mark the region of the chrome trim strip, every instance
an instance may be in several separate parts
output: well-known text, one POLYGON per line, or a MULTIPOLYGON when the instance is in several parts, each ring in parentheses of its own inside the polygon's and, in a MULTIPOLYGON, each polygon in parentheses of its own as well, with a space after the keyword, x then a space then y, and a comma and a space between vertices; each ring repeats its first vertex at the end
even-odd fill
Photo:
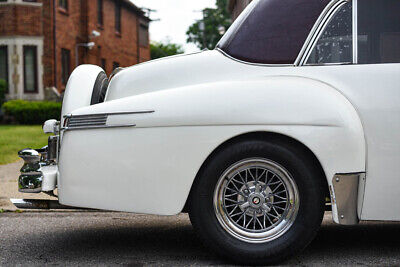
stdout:
POLYGON ((348 173, 346 174, 337 174, 333 176, 332 183, 333 187, 334 188, 330 187, 331 193, 331 199, 332 205, 336 204, 337 211, 338 215, 339 224, 346 225, 353 225, 359 223, 358 212, 358 197, 359 181, 365 178, 365 173, 348 173))
POLYGON ((358 64, 358 0, 353 0, 353 64, 358 64))
POLYGON ((324 25, 327 15, 332 9, 338 1, 343 1, 341 0, 334 0, 329 3, 321 13, 314 25, 305 41, 301 50, 295 62, 295 66, 300 66, 304 60, 304 56, 309 49, 310 44, 313 44, 315 37, 319 31, 322 25, 324 25))
POLYGON ((117 128, 130 127, 134 127, 137 125, 135 124, 126 124, 124 125, 102 125, 90 126, 74 127, 72 128, 68 127, 64 127, 60 130, 64 131, 79 130, 94 129, 111 128, 117 128))
MULTIPOLYGON (((316 23, 315 27, 316 28, 312 30, 311 34, 313 34, 312 38, 310 38, 310 42, 308 43, 303 55, 299 63, 300 66, 309 66, 309 65, 305 63, 307 62, 309 57, 310 57, 311 53, 315 46, 318 40, 321 36, 323 32, 323 31, 331 19, 336 13, 340 7, 350 1, 346 0, 334 0, 328 5, 320 16, 321 20, 317 21, 318 25, 316 23)), ((323 64, 317 64, 318 66, 321 65, 325 65, 323 64)))
POLYGON ((134 127, 137 125, 133 123, 118 125, 107 125, 107 121, 109 116, 118 115, 123 115, 146 114, 150 114, 156 112, 153 110, 142 110, 144 111, 124 112, 107 113, 87 114, 77 115, 67 114, 63 116, 66 120, 66 126, 61 128, 61 131, 79 130, 92 129, 113 128, 134 127))
POLYGON ((121 115, 138 114, 144 114, 153 113, 156 111, 152 110, 143 110, 143 111, 125 112, 106 113, 86 114, 81 114, 77 115, 67 114, 62 117, 66 118, 70 118, 73 117, 77 118, 85 116, 89 117, 102 116, 117 115, 121 115))
POLYGON ((241 63, 254 66, 272 67, 292 67, 295 65, 293 64, 271 64, 255 63, 243 61, 235 58, 231 56, 219 48, 218 47, 214 49, 220 52, 225 56, 230 59, 238 62, 241 63))
POLYGON ((10 199, 10 200, 13 204, 15 206, 20 209, 49 209, 84 209, 75 207, 67 206, 60 204, 58 200, 35 199, 10 199))

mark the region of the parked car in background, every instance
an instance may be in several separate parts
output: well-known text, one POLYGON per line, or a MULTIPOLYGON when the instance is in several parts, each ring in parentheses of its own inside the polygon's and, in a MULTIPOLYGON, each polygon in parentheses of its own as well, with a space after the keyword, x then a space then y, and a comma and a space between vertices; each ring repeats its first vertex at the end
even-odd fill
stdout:
MULTIPOLYGON (((334 222, 346 225, 356 224, 361 220, 400 221, 400 204, 397 200, 400 166, 400 0, 301 0, 295 1, 259 0, 252 2, 231 27, 214 50, 162 59, 115 71, 108 79, 101 67, 86 65, 76 68, 69 79, 63 104, 61 122, 47 121, 43 130, 55 133, 44 150, 22 150, 19 155, 25 159, 19 186, 21 192, 51 192, 57 188, 59 203, 68 206, 163 215, 172 215, 187 211, 195 229, 204 243, 214 251, 237 263, 249 265, 277 263, 304 249, 314 238, 320 226, 327 205, 331 207, 334 222)), ((18 207, 36 204, 29 200, 13 200, 18 207)))

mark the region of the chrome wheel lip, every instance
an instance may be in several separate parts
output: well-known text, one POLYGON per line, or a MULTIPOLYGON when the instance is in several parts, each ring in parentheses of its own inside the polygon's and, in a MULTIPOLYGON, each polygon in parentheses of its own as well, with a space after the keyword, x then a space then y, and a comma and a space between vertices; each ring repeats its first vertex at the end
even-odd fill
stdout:
POLYGON ((271 160, 263 158, 249 158, 238 162, 229 167, 220 177, 216 185, 214 192, 213 201, 215 214, 220 224, 229 234, 238 239, 250 243, 262 243, 269 242, 278 238, 288 231, 295 221, 299 209, 300 201, 299 192, 296 184, 290 173, 283 167, 279 164, 271 160), (282 216, 283 218, 278 221, 279 223, 274 225, 262 232, 246 231, 237 226, 230 218, 224 206, 223 191, 230 178, 235 176, 239 172, 252 166, 266 168, 271 172, 275 174, 282 180, 287 191, 289 200, 288 204, 289 206, 282 216))

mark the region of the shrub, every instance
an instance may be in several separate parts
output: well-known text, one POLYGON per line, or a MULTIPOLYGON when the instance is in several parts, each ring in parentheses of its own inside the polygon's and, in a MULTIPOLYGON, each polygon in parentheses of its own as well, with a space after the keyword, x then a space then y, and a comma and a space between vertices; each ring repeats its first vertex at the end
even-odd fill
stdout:
POLYGON ((61 115, 61 103, 56 102, 40 101, 32 101, 16 100, 12 100, 3 104, 3 108, 5 115, 13 117, 18 123, 23 124, 41 124, 45 121, 49 119, 59 119, 61 115))
POLYGON ((1 106, 5 101, 5 94, 7 86, 7 84, 5 80, 0 79, 0 108, 1 106))

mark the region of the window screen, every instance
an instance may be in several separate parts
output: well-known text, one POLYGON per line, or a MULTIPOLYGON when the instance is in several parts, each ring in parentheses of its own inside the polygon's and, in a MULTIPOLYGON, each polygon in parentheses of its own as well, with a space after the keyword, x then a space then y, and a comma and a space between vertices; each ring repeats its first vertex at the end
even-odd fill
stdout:
POLYGON ((0 79, 4 80, 7 84, 6 91, 7 94, 8 92, 8 51, 7 46, 0 46, 0 79))
POLYGON ((139 45, 147 47, 149 44, 149 30, 148 23, 142 22, 141 21, 139 28, 139 45))
POLYGON ((59 0, 59 7, 64 8, 62 9, 68 10, 68 0, 59 0))
POLYGON ((116 32, 121 33, 121 4, 119 0, 116 0, 115 3, 115 28, 116 32))
POLYGON ((27 93, 33 93, 38 92, 37 81, 37 50, 36 46, 24 46, 23 49, 23 53, 24 61, 23 59, 24 67, 24 91, 27 93))
POLYGON ((306 64, 317 64, 340 63, 353 63, 352 49, 353 45, 352 44, 352 3, 349 2, 342 5, 337 11, 325 27, 310 56, 306 64))
POLYGON ((389 63, 400 63, 400 0, 360 0, 358 4, 358 62, 362 64, 389 63))
POLYGON ((222 50, 233 57, 244 61, 256 63, 275 64, 293 64, 299 53, 310 31, 323 10, 330 1, 326 0, 259 0, 256 4, 250 5, 254 8, 248 13, 246 10, 244 13, 249 15, 247 17, 241 16, 238 21, 234 23, 233 27, 221 41, 217 46, 222 50))
POLYGON ((97 21, 98 25, 102 26, 103 24, 103 0, 97 0, 97 21))
POLYGON ((65 85, 67 84, 70 73, 70 50, 65 49, 61 49, 61 60, 62 66, 61 64, 62 70, 61 68, 62 74, 61 81, 63 85, 65 85))

